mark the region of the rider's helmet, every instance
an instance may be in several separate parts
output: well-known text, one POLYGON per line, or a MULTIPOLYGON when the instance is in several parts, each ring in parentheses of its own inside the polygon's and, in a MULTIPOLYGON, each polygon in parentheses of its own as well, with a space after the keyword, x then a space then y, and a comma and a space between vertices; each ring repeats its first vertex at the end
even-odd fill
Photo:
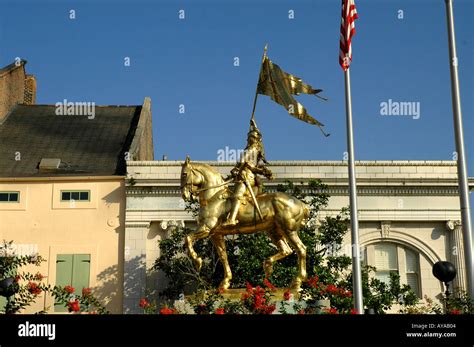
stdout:
POLYGON ((252 118, 250 122, 250 128, 248 134, 248 138, 254 137, 256 140, 261 140, 262 136, 262 135, 258 128, 254 119, 252 118))

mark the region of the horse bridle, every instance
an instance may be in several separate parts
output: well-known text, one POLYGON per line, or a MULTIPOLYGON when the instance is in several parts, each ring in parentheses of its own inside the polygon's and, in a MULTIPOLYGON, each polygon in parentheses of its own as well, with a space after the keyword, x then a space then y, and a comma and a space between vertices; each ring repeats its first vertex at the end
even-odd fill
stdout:
POLYGON ((186 178, 186 183, 181 186, 181 189, 185 188, 183 187, 188 187, 188 189, 191 195, 194 195, 195 192, 193 191, 194 183, 194 170, 190 164, 188 164, 189 169, 191 176, 191 182, 188 182, 188 178, 186 178))
POLYGON ((192 196, 196 193, 200 193, 200 192, 225 186, 233 182, 234 180, 233 178, 229 179, 218 185, 204 188, 196 189, 195 191, 193 190, 194 184, 194 178, 193 180, 195 173, 193 167, 189 164, 188 164, 191 175, 191 182, 186 181, 186 183, 180 188, 189 187, 190 185, 189 191, 192 196))

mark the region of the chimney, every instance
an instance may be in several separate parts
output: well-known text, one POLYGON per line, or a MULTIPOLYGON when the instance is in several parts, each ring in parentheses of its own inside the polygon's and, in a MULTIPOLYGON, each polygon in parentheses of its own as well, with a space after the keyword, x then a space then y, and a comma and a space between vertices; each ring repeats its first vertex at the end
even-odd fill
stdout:
POLYGON ((25 86, 24 95, 24 99, 23 103, 29 105, 34 105, 36 102, 36 80, 34 76, 32 75, 26 75, 24 82, 25 86))
POLYGON ((36 81, 33 75, 26 75, 25 68, 26 60, 18 60, 11 64, 0 69, 0 125, 6 116, 14 106, 21 103, 34 104, 36 100, 36 81))

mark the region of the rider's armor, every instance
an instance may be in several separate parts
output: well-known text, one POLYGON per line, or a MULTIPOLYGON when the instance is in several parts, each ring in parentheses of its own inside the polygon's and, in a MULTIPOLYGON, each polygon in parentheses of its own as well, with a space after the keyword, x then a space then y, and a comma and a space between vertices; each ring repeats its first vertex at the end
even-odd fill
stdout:
POLYGON ((246 203, 247 199, 246 195, 248 186, 252 188, 258 185, 258 179, 257 175, 261 175, 271 179, 272 175, 271 171, 264 165, 266 162, 262 140, 262 136, 253 118, 250 123, 250 129, 248 133, 248 137, 247 146, 238 164, 231 170, 231 175, 234 179, 235 184, 232 199, 232 206, 227 219, 223 224, 223 226, 232 226, 238 224, 237 215, 241 204, 246 203))

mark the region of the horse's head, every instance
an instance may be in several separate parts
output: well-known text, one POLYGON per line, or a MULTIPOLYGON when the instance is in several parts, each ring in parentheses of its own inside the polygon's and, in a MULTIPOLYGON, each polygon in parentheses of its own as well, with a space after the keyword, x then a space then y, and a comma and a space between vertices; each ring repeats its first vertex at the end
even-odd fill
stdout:
POLYGON ((181 177, 181 181, 180 185, 181 185, 182 196, 183 200, 187 201, 192 199, 197 190, 202 183, 202 176, 197 173, 191 164, 189 156, 186 156, 186 160, 182 165, 181 177))
POLYGON ((221 184, 223 181, 222 177, 219 172, 207 164, 199 163, 191 164, 189 156, 187 156, 185 161, 182 165, 181 178, 181 183, 180 183, 182 194, 182 198, 186 201, 192 200, 199 191, 214 192, 214 188, 213 186, 221 184))

